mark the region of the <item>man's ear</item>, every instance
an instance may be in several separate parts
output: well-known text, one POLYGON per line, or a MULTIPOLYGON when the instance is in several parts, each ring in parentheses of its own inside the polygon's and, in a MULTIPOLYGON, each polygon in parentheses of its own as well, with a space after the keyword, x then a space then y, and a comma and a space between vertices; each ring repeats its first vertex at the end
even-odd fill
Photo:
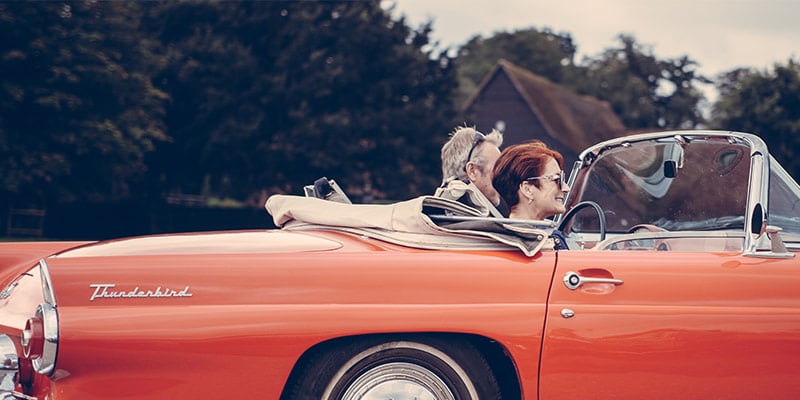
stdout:
POLYGON ((467 176, 470 181, 474 181, 476 179, 477 175, 480 171, 478 165, 471 161, 467 162, 467 163, 465 167, 467 176))

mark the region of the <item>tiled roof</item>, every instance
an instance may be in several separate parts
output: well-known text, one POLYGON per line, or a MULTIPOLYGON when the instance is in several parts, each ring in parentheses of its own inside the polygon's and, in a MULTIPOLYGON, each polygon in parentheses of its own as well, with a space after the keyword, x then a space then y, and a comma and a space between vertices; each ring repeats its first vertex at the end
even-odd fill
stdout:
POLYGON ((476 91, 467 101, 467 106, 471 105, 478 97, 495 75, 502 72, 507 75, 532 112, 536 115, 551 137, 577 152, 601 141, 624 135, 625 128, 608 103, 589 96, 581 95, 511 63, 502 58, 492 71, 483 80, 476 91))

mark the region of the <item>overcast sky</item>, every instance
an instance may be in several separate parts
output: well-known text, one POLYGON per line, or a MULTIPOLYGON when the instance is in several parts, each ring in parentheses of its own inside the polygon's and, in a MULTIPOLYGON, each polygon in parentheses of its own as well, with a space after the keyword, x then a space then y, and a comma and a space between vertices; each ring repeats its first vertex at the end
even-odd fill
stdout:
POLYGON ((547 27, 557 33, 569 33, 578 47, 578 63, 584 55, 595 56, 607 48, 618 45, 617 36, 621 33, 632 34, 638 43, 651 47, 655 56, 661 59, 686 56, 699 63, 699 71, 709 77, 742 66, 764 69, 771 68, 774 63, 786 64, 791 56, 797 61, 800 55, 800 0, 549 0, 393 0, 397 2, 395 17, 405 14, 409 25, 416 28, 425 20, 433 20, 433 40, 439 40, 441 46, 458 47, 477 34, 486 38, 499 31, 510 32, 531 27, 541 30, 547 27))

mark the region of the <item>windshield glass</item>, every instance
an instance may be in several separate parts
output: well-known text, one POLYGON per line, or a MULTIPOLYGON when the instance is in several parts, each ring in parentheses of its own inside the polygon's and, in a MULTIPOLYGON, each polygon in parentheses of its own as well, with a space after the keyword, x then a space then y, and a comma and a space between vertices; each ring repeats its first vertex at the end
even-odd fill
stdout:
MULTIPOLYGON (((696 230, 743 229, 749 180, 750 148, 744 143, 726 138, 709 137, 685 141, 672 138, 629 143, 604 151, 579 172, 567 205, 567 209, 582 201, 597 202, 605 213, 607 232, 623 233, 640 224, 649 224, 668 230, 696 230)), ((596 218, 584 218, 577 217, 571 229, 578 232, 597 232, 598 226, 596 218)))
POLYGON ((800 235, 800 188, 796 182, 783 168, 774 158, 770 158, 770 168, 769 209, 769 224, 777 226, 783 229, 783 232, 800 235))

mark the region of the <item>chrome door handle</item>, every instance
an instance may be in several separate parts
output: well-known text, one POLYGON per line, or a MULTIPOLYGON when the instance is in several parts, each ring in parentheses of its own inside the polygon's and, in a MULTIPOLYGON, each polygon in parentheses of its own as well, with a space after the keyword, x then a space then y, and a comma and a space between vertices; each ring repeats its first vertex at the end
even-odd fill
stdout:
POLYGON ((571 290, 575 290, 584 284, 589 283, 601 283, 612 284, 616 286, 622 285, 624 283, 621 279, 607 278, 584 277, 576 272, 570 271, 565 274, 563 281, 566 287, 571 290))

